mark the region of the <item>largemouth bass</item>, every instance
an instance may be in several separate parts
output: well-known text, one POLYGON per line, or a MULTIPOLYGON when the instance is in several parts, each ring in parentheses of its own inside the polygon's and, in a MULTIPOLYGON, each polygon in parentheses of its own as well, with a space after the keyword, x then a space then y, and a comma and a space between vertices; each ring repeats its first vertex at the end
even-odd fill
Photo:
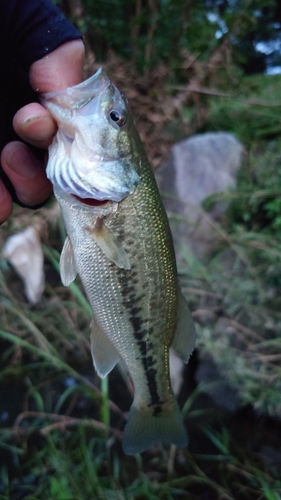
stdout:
POLYGON ((79 275, 93 311, 91 338, 91 348, 94 366, 100 377, 106 377, 121 357, 126 364, 134 385, 135 394, 124 433, 123 448, 126 454, 139 453, 149 448, 154 441, 161 441, 183 447, 187 445, 187 437, 179 409, 171 388, 169 372, 169 350, 171 346, 186 363, 194 347, 195 333, 192 318, 178 284, 175 257, 170 229, 151 167, 147 159, 130 110, 125 99, 110 81, 103 70, 99 70, 95 75, 77 86, 43 96, 43 102, 58 123, 58 131, 53 143, 50 147, 47 174, 53 184, 55 195, 60 205, 68 236, 63 247, 60 263, 62 283, 67 286, 79 275))

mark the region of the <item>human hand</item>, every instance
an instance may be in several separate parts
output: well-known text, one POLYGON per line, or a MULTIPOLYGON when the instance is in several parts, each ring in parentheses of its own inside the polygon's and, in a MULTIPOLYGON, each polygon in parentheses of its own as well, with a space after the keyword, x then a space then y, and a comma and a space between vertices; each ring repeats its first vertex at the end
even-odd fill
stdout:
MULTIPOLYGON (((52 191, 52 186, 45 174, 45 167, 24 143, 17 141, 9 142, 3 149, 1 156, 1 165, 14 187, 19 200, 26 205, 34 206, 43 202, 49 197, 52 191)), ((74 40, 65 43, 49 54, 31 65, 29 73, 30 83, 33 89, 40 93, 51 92, 81 83, 84 58, 84 46, 82 40, 74 40)), ((47 149, 52 141, 57 129, 56 123, 47 110, 38 103, 30 103, 19 110, 14 117, 13 124, 16 133, 25 141, 39 148, 47 149)), ((4 222, 12 213, 13 205, 12 197, 0 179, 0 223, 4 222)))

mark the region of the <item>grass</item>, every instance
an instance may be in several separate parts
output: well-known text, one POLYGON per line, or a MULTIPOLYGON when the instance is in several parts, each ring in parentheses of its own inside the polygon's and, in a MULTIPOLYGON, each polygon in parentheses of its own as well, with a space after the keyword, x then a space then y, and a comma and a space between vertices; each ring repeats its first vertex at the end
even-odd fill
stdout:
MULTIPOLYGON (((253 236, 244 240, 240 234, 232 239, 232 248, 221 250, 206 266, 192 266, 192 287, 186 283, 185 289, 193 301, 198 312, 196 318, 199 322, 197 330, 198 335, 197 346, 201 356, 210 355, 223 373, 236 389, 243 404, 250 404, 263 414, 281 418, 280 398, 281 380, 280 296, 277 291, 275 273, 279 268, 279 247, 259 246, 260 238, 253 236), (198 297, 193 294, 202 288, 206 293, 198 297), (239 250, 239 256, 235 251, 237 246, 239 250), (204 311, 200 320, 200 310, 204 311), (194 270, 198 271, 194 277, 194 270)), ((185 249, 183 256, 189 266, 192 260, 185 249)))

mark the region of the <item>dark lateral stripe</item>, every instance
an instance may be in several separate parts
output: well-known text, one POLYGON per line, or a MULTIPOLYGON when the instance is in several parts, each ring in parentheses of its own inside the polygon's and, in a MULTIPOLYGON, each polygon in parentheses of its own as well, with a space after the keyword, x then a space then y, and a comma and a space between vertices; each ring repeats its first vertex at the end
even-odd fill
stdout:
POLYGON ((140 351, 141 357, 141 361, 144 369, 144 373, 147 381, 147 385, 151 400, 149 406, 160 405, 162 404, 158 391, 156 378, 157 370, 152 367, 156 362, 151 356, 147 356, 147 346, 146 341, 142 340, 137 340, 139 332, 135 332, 135 337, 140 351))
MULTIPOLYGON (((161 406, 163 403, 160 399, 158 391, 156 378, 157 370, 153 367, 156 363, 156 361, 150 353, 148 356, 146 339, 148 333, 147 329, 143 327, 145 321, 140 315, 142 311, 141 307, 139 305, 144 296, 144 294, 138 297, 136 297, 134 284, 137 284, 137 277, 134 271, 134 265, 130 272, 118 269, 117 274, 119 282, 121 286, 121 292, 123 299, 122 303, 126 308, 129 314, 129 320, 132 326, 133 334, 140 352, 140 358, 143 366, 151 401, 149 406, 155 406, 156 417, 162 410, 161 406)), ((152 335, 152 329, 148 332, 152 335)))

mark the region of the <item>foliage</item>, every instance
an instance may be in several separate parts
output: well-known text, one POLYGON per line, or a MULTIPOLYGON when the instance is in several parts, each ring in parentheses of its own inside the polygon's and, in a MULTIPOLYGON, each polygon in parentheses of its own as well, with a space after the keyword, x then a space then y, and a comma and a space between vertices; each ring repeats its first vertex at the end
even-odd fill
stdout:
POLYGON ((271 140, 280 135, 281 129, 280 113, 281 101, 281 79, 280 75, 269 76, 259 75, 257 76, 250 76, 240 79, 238 89, 225 93, 225 97, 219 94, 215 97, 211 95, 209 101, 209 112, 205 123, 201 130, 228 130, 235 134, 247 148, 260 143, 260 150, 264 145, 266 140, 271 140))
POLYGON ((182 58, 182 52, 187 49, 204 53, 206 58, 211 48, 209 43, 212 39, 212 48, 216 44, 214 35, 215 31, 214 25, 208 20, 200 2, 192 7, 183 0, 174 1, 170 0, 157 1, 153 0, 143 2, 139 0, 110 0, 106 2, 99 0, 92 2, 88 0, 83 0, 84 14, 82 23, 79 27, 85 32, 92 48, 99 59, 105 59, 109 50, 113 50, 118 56, 133 59, 141 70, 146 66, 152 67, 156 64, 178 65, 182 58), (203 28, 205 32, 205 37, 194 36, 203 28))
POLYGON ((229 210, 229 217, 231 217, 233 228, 259 234, 259 238, 273 247, 278 247, 281 237, 280 210, 281 180, 281 171, 280 167, 281 157, 280 141, 272 141, 262 153, 259 147, 252 150, 249 156, 249 161, 248 168, 240 173, 241 195, 234 198, 229 210))
MULTIPOLYGON (((78 4, 65 0, 61 2, 56 1, 75 22, 86 38, 99 61, 105 61, 109 51, 114 52, 120 57, 132 60, 141 72, 154 69, 155 65, 164 64, 179 75, 185 73, 190 76, 188 69, 189 64, 185 64, 186 53, 201 61, 208 61, 217 50, 221 50, 223 45, 228 44, 228 59, 232 52, 235 63, 252 72, 255 64, 255 72, 265 70, 266 56, 257 50, 257 43, 261 41, 278 41, 280 37, 279 9, 277 0, 256 0, 238 1, 204 0, 187 2, 183 0, 114 0, 101 1, 82 0, 78 4)), ((277 57, 278 51, 273 49, 270 54, 272 59, 277 57)))

